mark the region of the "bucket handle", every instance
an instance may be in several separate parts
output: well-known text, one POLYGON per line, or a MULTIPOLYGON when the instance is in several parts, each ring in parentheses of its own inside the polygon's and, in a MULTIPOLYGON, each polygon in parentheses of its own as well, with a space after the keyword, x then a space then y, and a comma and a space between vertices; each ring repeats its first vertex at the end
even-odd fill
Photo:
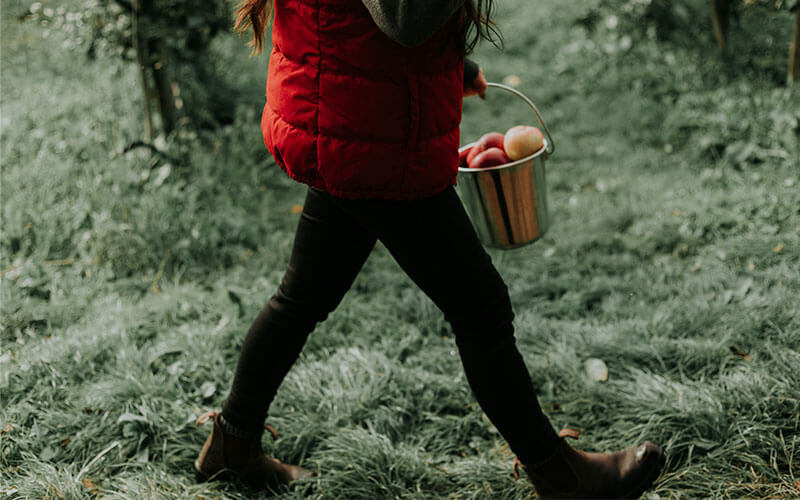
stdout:
POLYGON ((544 130, 547 138, 547 147, 546 152, 548 156, 553 154, 555 148, 553 140, 548 128, 543 119, 539 111, 531 99, 519 91, 511 87, 501 84, 488 81, 487 86, 497 88, 511 93, 517 96, 526 102, 533 111, 544 130))

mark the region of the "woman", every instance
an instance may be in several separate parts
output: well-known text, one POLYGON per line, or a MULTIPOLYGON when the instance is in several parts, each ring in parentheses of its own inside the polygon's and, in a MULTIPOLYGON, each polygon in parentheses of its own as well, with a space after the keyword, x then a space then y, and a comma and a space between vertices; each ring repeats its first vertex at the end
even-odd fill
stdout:
POLYGON ((515 346, 512 311, 506 286, 476 236, 453 187, 456 177, 462 97, 486 92, 486 81, 477 66, 463 57, 480 38, 492 39, 491 0, 276 0, 243 0, 238 11, 237 28, 253 27, 255 51, 260 50, 266 25, 274 12, 273 41, 262 126, 265 143, 280 167, 294 179, 309 185, 288 268, 276 293, 257 317, 244 341, 232 389, 220 414, 210 413, 215 425, 194 467, 203 479, 231 469, 252 486, 274 488, 310 474, 307 470, 264 456, 259 441, 270 402, 313 328, 335 309, 379 239, 409 276, 443 312, 453 330, 468 381, 479 404, 513 450, 541 496, 552 498, 633 498, 651 486, 665 461, 661 448, 648 442, 621 452, 596 454, 574 450, 555 432, 541 410, 523 359, 515 346))

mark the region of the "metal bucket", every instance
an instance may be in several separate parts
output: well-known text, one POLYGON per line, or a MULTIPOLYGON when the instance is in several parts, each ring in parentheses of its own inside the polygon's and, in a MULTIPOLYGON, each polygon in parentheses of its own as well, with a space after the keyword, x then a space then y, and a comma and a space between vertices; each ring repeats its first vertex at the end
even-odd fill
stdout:
MULTIPOLYGON (((489 83, 488 87, 501 89, 516 95, 527 103, 534 112, 546 135, 543 146, 539 151, 525 158, 499 166, 480 169, 473 169, 459 165, 456 188, 463 202, 478 235, 484 245, 505 249, 517 248, 534 242, 546 232, 549 226, 547 204, 545 172, 545 161, 554 151, 553 140, 537 108, 529 98, 513 88, 495 83, 489 83)), ((460 152, 472 147, 474 143, 461 147, 460 152)))

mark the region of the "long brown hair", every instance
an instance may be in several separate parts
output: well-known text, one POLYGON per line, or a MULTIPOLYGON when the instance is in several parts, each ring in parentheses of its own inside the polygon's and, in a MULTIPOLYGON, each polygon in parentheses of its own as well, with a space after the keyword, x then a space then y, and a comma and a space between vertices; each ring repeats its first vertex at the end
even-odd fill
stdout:
POLYGON ((465 22, 462 28, 462 34, 464 53, 469 54, 481 39, 487 40, 500 49, 503 45, 503 40, 502 35, 492 20, 495 7, 494 0, 465 0, 463 13, 465 22))
POLYGON ((236 6, 235 16, 234 31, 243 34, 252 26, 252 40, 247 44, 253 48, 251 55, 257 55, 263 50, 264 40, 264 33, 272 17, 274 5, 274 0, 243 0, 236 6))
MULTIPOLYGON (((482 38, 500 47, 502 46, 502 36, 491 19, 495 7, 494 0, 465 0, 462 12, 461 35, 464 53, 470 53, 482 38)), ((258 54, 263 50, 265 31, 272 17, 275 0, 242 0, 236 7, 234 30, 241 34, 246 33, 248 29, 252 27, 252 40, 247 44, 253 48, 252 56, 258 54)))

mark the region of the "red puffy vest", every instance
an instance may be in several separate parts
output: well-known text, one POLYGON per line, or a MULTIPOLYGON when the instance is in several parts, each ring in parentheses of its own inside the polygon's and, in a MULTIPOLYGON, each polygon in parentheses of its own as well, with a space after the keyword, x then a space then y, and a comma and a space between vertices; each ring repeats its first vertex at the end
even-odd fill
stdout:
POLYGON ((419 47, 407 48, 393 41, 381 32, 360 0, 276 0, 265 106, 261 124, 265 143, 278 165, 294 179, 338 196, 348 198, 414 199, 433 195, 454 184, 457 172, 459 136, 463 90, 463 60, 456 31, 460 13, 456 13, 433 37, 419 47))

